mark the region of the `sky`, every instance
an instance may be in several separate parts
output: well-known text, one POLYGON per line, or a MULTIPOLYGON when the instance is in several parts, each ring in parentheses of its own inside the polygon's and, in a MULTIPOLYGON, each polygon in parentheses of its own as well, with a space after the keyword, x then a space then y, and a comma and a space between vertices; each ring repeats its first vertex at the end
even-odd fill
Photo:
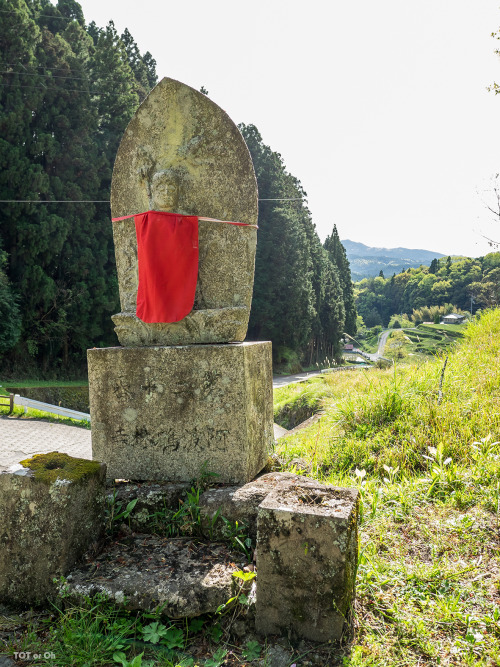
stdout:
POLYGON ((500 96, 486 90, 494 81, 500 82, 500 43, 490 35, 500 28, 500 0, 358 0, 354 3, 337 0, 254 0, 250 3, 231 0, 80 0, 87 23, 93 20, 102 28, 111 19, 120 33, 128 27, 142 52, 150 51, 157 62, 158 77, 172 77, 197 89, 204 85, 211 99, 226 111, 235 123, 255 124, 267 145, 281 154, 288 171, 301 180, 319 237, 324 240, 336 223, 340 237, 379 247, 423 248, 447 254, 479 256, 492 250, 483 236, 500 240, 500 219, 495 219, 484 204, 493 204, 491 180, 500 170, 500 96))

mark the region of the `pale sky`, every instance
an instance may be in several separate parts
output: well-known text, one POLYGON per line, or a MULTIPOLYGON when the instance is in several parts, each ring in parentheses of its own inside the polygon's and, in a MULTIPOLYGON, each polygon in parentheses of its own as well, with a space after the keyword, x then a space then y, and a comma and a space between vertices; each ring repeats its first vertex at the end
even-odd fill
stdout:
POLYGON ((493 53, 500 43, 490 35, 500 27, 500 0, 342 0, 254 0, 250 3, 233 0, 80 0, 87 23, 94 19, 101 28, 112 18, 120 34, 128 26, 142 53, 149 50, 157 62, 157 75, 175 78, 197 89, 204 84, 211 98, 237 123, 256 124, 266 144, 282 155, 288 170, 302 182, 319 236, 323 240, 336 223, 340 236, 372 246, 423 248, 449 254, 481 255, 491 251, 481 232, 500 241, 500 220, 495 223, 477 194, 500 169, 500 97, 486 90, 493 81, 500 81, 500 57, 493 53))

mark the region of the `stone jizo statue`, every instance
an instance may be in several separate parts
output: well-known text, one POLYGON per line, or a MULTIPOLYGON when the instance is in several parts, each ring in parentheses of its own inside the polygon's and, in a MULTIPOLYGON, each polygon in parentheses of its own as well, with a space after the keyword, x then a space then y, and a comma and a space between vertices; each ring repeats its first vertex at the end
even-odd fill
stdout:
POLYGON ((181 83, 165 78, 154 88, 133 117, 120 144, 113 174, 111 201, 116 259, 122 312, 113 317, 120 343, 125 346, 219 343, 244 340, 248 324, 253 284, 256 243, 257 206, 257 186, 250 154, 238 129, 225 112, 204 95, 181 83), (145 322, 137 317, 138 270, 136 224, 133 216, 150 211, 165 212, 198 217, 198 267, 193 310, 178 322, 145 322))

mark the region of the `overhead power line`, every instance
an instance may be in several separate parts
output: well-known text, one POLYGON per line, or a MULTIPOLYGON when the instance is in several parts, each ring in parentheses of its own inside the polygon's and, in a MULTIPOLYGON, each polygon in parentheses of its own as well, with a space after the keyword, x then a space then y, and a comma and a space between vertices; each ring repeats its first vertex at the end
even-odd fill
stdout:
MULTIPOLYGON (((47 18, 60 20, 73 21, 78 21, 78 19, 74 17, 70 18, 68 17, 49 15, 39 14, 34 17, 28 17, 34 20, 40 18, 47 18)), ((17 16, 21 15, 19 11, 5 10, 0 10, 0 13, 5 14, 17 15, 17 16)))
MULTIPOLYGON (((58 87, 54 86, 50 87, 44 85, 40 86, 36 86, 13 83, 0 83, 0 86, 34 89, 39 89, 47 91, 53 91, 60 92, 64 91, 69 92, 74 92, 92 94, 99 94, 109 92, 109 90, 103 88, 99 89, 70 89, 62 87, 58 87)), ((127 82, 123 81, 122 84, 132 86, 127 82)), ((120 81, 118 78, 113 81, 120 81)), ((92 85, 90 81, 89 83, 92 85)))
POLYGON ((110 203, 110 200, 0 200, 0 203, 19 203, 42 204, 65 203, 110 203))
MULTIPOLYGON (((13 74, 23 76, 30 76, 41 77, 51 79, 59 79, 82 80, 92 84, 92 81, 88 77, 66 76, 47 74, 15 71, 3 70, 0 73, 1 74, 6 74, 11 75, 13 74)), ((119 79, 115 78, 104 78, 99 81, 114 81, 119 79)), ((52 69, 49 66, 48 69, 52 69)))
MULTIPOLYGON (((0 203, 19 203, 42 204, 65 203, 110 203, 110 200, 0 200, 0 203)), ((302 198, 282 198, 280 199, 260 199, 257 201, 302 201, 302 198)))
MULTIPOLYGON (((5 74, 10 75, 14 74, 22 76, 28 76, 37 77, 35 76, 51 79, 58 79, 81 80, 90 83, 97 83, 95 80, 93 80, 86 76, 66 76, 49 74, 33 72, 29 72, 26 66, 21 63, 19 64, 8 64, 3 66, 8 67, 23 67, 26 71, 1 70, 0 74, 5 74)), ((98 83, 117 81, 124 80, 117 77, 105 77, 99 79, 98 83)), ((39 67, 47 69, 51 71, 63 71, 68 72, 67 68, 54 68, 44 65, 36 65, 35 67, 39 67)), ((17 85, 14 83, 12 84, 4 84, 7 85, 17 85)))

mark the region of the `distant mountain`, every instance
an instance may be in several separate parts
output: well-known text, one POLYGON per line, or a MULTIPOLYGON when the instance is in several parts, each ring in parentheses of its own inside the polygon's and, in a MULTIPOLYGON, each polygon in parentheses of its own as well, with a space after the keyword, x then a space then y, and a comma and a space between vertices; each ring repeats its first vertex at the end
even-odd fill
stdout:
POLYGON ((369 247, 364 244, 347 240, 342 240, 350 265, 352 280, 357 281, 363 278, 378 276, 381 270, 387 278, 394 273, 398 273, 407 268, 423 265, 429 266, 432 259, 446 256, 441 253, 420 249, 410 249, 401 247, 395 248, 387 248, 369 247))

